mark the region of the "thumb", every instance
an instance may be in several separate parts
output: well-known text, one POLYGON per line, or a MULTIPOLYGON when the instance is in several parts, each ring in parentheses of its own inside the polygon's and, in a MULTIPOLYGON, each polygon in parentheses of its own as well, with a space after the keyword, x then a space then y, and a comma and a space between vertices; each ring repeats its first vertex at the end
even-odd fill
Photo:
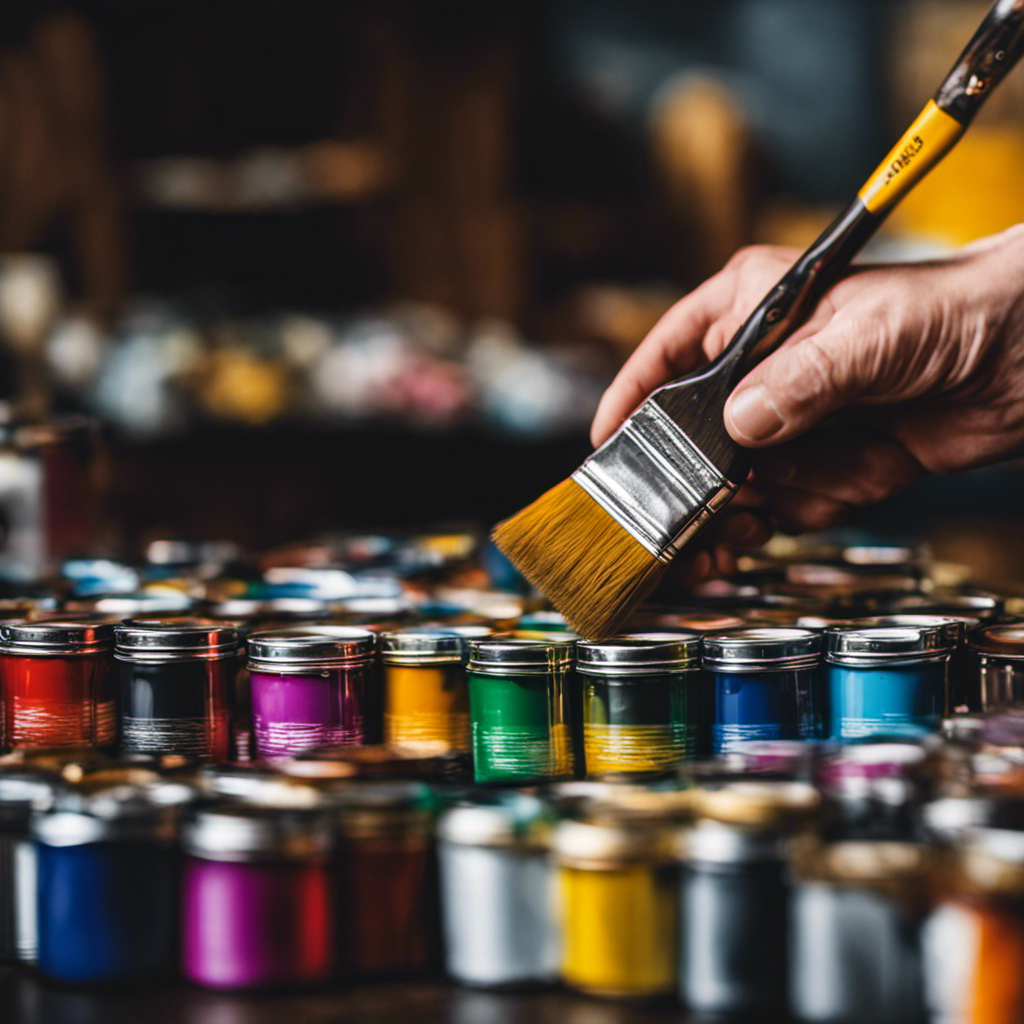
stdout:
POLYGON ((787 441, 809 430, 824 418, 856 400, 876 382, 873 367, 878 364, 881 353, 869 351, 873 342, 827 326, 820 331, 801 340, 792 340, 770 356, 742 380, 726 403, 724 417, 727 430, 736 441, 748 447, 762 447, 787 441))

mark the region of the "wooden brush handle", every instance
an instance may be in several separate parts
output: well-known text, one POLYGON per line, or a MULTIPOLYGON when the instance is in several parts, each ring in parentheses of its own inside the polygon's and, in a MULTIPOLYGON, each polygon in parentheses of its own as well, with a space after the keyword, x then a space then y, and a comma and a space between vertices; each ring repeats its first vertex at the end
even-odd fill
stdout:
POLYGON ((774 350, 805 320, 826 290, 845 272, 853 259, 899 201, 935 166, 960 138, 992 89, 996 86, 1024 53, 1024 0, 997 0, 934 96, 860 190, 854 201, 816 240, 754 310, 716 362, 728 378, 728 392, 754 366, 774 350))

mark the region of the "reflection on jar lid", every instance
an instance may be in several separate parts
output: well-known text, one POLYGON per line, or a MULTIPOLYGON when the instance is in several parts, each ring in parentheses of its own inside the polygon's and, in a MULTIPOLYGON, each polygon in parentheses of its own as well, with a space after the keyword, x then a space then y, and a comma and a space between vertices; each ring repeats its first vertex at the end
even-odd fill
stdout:
POLYGON ((834 664, 852 667, 933 660, 948 654, 951 648, 941 627, 891 626, 837 626, 826 631, 826 660, 834 664))
POLYGON ((981 654, 990 654, 1008 658, 1024 658, 1024 624, 987 625, 977 630, 971 638, 971 646, 981 654))
POLYGON ((812 630, 784 627, 751 627, 703 637, 703 659, 705 666, 720 671, 745 672, 777 671, 812 667, 817 664, 822 650, 822 636, 812 630))
POLYGON ((625 634, 603 641, 578 641, 576 649, 576 663, 579 671, 592 674, 626 676, 641 676, 681 670, 697 664, 700 650, 700 635, 692 632, 645 632, 625 634))
POLYGON ((102 620, 90 621, 87 617, 81 620, 69 619, 45 619, 30 621, 11 621, 0 623, 0 652, 19 655, 40 655, 44 656, 88 654, 108 650, 112 647, 114 639, 114 627, 112 622, 102 620))
POLYGON ((566 670, 571 666, 575 645, 575 638, 552 635, 542 638, 529 638, 498 635, 490 638, 470 642, 469 667, 474 673, 496 675, 515 675, 519 674, 542 675, 566 670))
POLYGON ((183 658, 200 658, 215 659, 235 656, 239 645, 238 631, 235 627, 209 619, 192 618, 179 620, 151 619, 132 619, 114 627, 115 656, 122 660, 156 661, 183 658))
POLYGON ((257 632, 248 638, 249 663, 251 668, 288 672, 301 672, 326 667, 364 663, 372 658, 376 647, 376 637, 372 632, 356 627, 321 625, 257 632))

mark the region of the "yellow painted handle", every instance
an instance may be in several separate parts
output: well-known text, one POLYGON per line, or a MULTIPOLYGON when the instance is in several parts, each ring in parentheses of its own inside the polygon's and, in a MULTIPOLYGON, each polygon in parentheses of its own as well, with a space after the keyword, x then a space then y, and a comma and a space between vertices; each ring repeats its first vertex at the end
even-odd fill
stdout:
POLYGON ((937 106, 934 101, 930 101, 921 113, 885 158, 858 193, 866 208, 873 214, 885 214, 952 148, 966 128, 937 106))

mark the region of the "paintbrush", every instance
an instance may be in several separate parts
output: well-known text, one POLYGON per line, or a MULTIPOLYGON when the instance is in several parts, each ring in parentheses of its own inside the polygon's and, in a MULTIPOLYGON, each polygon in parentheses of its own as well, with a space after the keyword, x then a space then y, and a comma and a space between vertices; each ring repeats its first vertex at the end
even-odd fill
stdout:
POLYGON ((894 207, 957 142, 988 95, 1019 58, 1024 47, 1024 0, 997 0, 933 98, 864 185, 851 205, 829 226, 758 305, 721 354, 707 366, 656 390, 574 473, 529 506, 494 529, 493 540, 528 580, 547 596, 577 633, 597 640, 614 634, 637 604, 650 593, 671 561, 730 500, 749 473, 752 453, 730 439, 723 422, 724 404, 737 383, 801 324, 894 207))

